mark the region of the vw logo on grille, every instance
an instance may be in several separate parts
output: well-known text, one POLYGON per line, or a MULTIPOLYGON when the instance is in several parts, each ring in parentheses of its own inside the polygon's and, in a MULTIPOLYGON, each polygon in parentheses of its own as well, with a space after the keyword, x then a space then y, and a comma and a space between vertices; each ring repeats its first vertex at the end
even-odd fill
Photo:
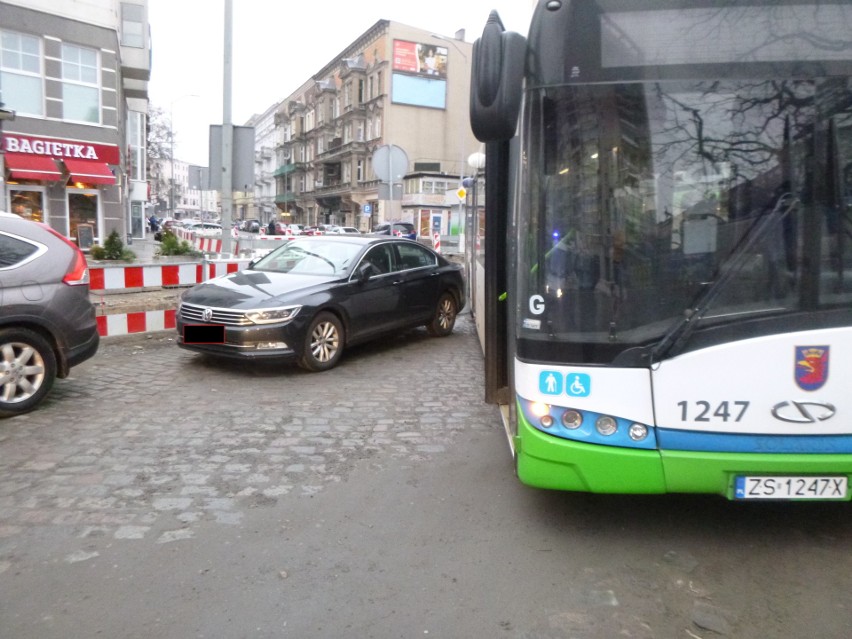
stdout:
POLYGON ((213 314, 213 310, 210 308, 204 308, 202 312, 202 317, 203 321, 208 322, 212 319, 213 314))

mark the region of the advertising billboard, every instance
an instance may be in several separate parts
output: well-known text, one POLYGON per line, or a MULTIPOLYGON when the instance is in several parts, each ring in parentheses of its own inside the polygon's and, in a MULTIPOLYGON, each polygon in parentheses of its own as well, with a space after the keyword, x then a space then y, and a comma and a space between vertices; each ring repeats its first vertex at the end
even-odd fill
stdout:
POLYGON ((433 108, 446 108, 446 85, 448 49, 434 44, 418 43, 402 40, 394 40, 393 45, 392 70, 392 99, 394 103, 433 108))

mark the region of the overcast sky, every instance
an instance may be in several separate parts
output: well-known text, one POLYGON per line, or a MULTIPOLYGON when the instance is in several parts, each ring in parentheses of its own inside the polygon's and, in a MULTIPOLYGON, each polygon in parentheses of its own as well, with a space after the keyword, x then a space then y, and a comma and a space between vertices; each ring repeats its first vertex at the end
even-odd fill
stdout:
MULTIPOLYGON (((465 41, 472 42, 480 36, 491 10, 497 10, 506 29, 527 35, 535 0, 431 0, 425 3, 406 0, 369 0, 362 2, 331 0, 295 3, 287 0, 233 0, 233 25, 232 124, 242 125, 255 113, 260 113, 292 93, 380 19, 387 19, 451 37, 460 29, 466 29, 465 41)), ((152 67, 149 95, 152 105, 172 114, 176 139, 175 155, 177 159, 204 166, 208 164, 207 142, 210 124, 221 124, 223 117, 223 82, 224 0, 149 0, 149 19, 152 37, 152 67)))

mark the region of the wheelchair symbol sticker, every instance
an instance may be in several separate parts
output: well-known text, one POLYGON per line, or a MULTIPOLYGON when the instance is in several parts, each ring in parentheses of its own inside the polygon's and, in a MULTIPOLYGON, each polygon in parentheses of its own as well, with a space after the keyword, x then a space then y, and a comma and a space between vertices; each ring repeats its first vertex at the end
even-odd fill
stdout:
POLYGON ((569 396, 576 397, 589 397, 591 390, 591 379, 588 374, 580 373, 570 373, 566 376, 565 385, 565 391, 569 396))

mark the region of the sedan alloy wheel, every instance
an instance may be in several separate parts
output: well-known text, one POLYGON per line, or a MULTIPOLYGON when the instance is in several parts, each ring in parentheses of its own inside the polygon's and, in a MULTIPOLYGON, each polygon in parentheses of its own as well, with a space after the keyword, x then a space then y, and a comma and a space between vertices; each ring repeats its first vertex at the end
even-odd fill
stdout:
POLYGON ((446 336, 452 333, 458 311, 458 306, 455 298, 450 292, 444 292, 439 298, 433 318, 427 326, 427 330, 431 336, 446 336))
POLYGON ((331 313, 323 312, 317 315, 311 323, 308 331, 303 355, 300 361, 301 366, 308 370, 317 372, 327 370, 335 366, 342 355, 343 347, 343 328, 339 319, 331 313))

